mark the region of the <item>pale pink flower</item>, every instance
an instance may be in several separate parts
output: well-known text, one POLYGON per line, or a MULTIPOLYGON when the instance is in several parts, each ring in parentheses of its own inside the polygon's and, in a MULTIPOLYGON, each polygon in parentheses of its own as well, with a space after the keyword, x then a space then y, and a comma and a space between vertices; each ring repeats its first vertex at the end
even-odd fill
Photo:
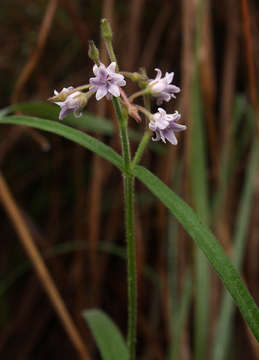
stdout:
POLYGON ((124 76, 116 72, 116 63, 112 62, 108 67, 101 63, 100 66, 94 65, 93 70, 95 77, 91 77, 89 81, 91 85, 90 87, 90 91, 96 92, 96 99, 99 100, 106 96, 110 100, 112 96, 119 97, 120 95, 120 87, 126 85, 126 81, 124 80, 124 76))
POLYGON ((173 80, 174 74, 174 72, 168 73, 167 71, 165 75, 162 79, 162 73, 160 69, 156 68, 157 75, 155 79, 150 80, 149 85, 151 88, 152 95, 157 99, 157 105, 161 105, 164 101, 169 102, 171 98, 175 98, 175 94, 179 93, 180 92, 180 88, 176 86, 171 84, 173 80))
POLYGON ((149 123, 149 127, 151 131, 155 132, 156 137, 151 140, 156 141, 162 140, 165 144, 167 139, 171 144, 177 145, 177 139, 174 132, 177 132, 186 130, 186 126, 184 125, 178 124, 174 122, 178 121, 181 117, 181 115, 176 111, 172 114, 167 114, 165 110, 162 108, 158 108, 158 112, 153 115, 154 121, 151 120, 149 123))
POLYGON ((67 88, 63 88, 61 92, 54 90, 54 95, 56 96, 60 96, 64 95, 65 98, 64 101, 56 101, 55 104, 59 105, 61 109, 60 112, 59 116, 59 120, 61 120, 65 117, 70 113, 73 112, 73 113, 75 117, 79 117, 83 114, 79 113, 86 104, 86 94, 83 93, 79 91, 72 92, 71 94, 66 95, 66 93, 70 93, 74 88, 72 86, 67 88))

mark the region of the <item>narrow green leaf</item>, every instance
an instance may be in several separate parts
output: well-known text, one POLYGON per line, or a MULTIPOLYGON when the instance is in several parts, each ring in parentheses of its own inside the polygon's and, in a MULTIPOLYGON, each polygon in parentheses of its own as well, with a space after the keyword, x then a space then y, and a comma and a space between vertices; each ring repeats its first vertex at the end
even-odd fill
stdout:
POLYGON ((71 127, 65 125, 61 123, 34 117, 24 116, 9 116, 0 118, 0 123, 20 125, 28 126, 53 133, 75 142, 96 153, 103 158, 109 161, 117 167, 123 171, 123 163, 120 155, 111 148, 100 141, 82 132, 71 127))
POLYGON ((87 310, 83 312, 84 319, 85 319, 89 326, 96 341, 99 350, 102 356, 102 360, 128 360, 129 356, 127 347, 125 342, 116 324, 103 312, 97 309, 87 310))
POLYGON ((140 166, 136 166, 132 171, 134 175, 146 185, 152 193, 160 199, 164 204, 176 217, 206 256, 220 277, 236 303, 256 338, 259 342, 259 311, 254 301, 240 277, 240 276, 230 261, 220 245, 214 236, 210 231, 200 220, 190 207, 182 200, 159 179, 148 170, 140 166))
MULTIPOLYGON (((70 114, 61 123, 85 130, 95 132, 104 135, 112 135, 114 132, 114 126, 112 122, 108 119, 89 113, 84 112, 81 117, 76 118, 76 117, 70 114)), ((12 106, 12 110, 22 111, 23 114, 40 118, 53 120, 58 121, 59 112, 60 108, 58 106, 51 103, 43 102, 25 102, 27 103, 16 104, 12 106)))
MULTIPOLYGON (((240 204, 236 221, 236 226, 234 238, 233 261, 237 268, 241 269, 244 252, 244 247, 247 233, 249 217, 250 217, 251 209, 252 197, 254 189, 254 181, 258 164, 259 155, 258 152, 258 145, 257 140, 255 140, 251 150, 244 186, 240 202, 240 204)), ((234 311, 233 301, 229 294, 226 291, 223 296, 218 323, 215 336, 212 358, 214 360, 223 360, 226 358, 232 331, 232 319, 234 311)))
MULTIPOLYGON (((110 136, 114 134, 115 128, 113 122, 109 119, 84 111, 81 117, 77 118, 70 114, 61 122, 64 124, 69 125, 75 128, 81 129, 87 131, 92 132, 106 136, 110 136)), ((28 102, 24 103, 16 104, 2 110, 4 112, 0 115, 5 116, 9 114, 14 111, 20 111, 24 114, 30 116, 53 120, 57 121, 59 113, 59 107, 51 103, 43 102, 28 102)), ((153 151, 161 155, 165 153, 165 149, 161 145, 156 143, 150 142, 148 146, 153 151)), ((129 129, 129 136, 131 140, 135 141, 139 141, 142 137, 142 133, 134 130, 135 129, 129 129)))

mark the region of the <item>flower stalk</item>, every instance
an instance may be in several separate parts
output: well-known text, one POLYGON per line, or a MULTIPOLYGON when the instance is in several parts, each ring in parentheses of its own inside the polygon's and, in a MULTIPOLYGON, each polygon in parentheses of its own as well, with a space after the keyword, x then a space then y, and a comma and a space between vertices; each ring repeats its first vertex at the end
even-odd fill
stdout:
POLYGON ((117 66, 117 71, 118 69, 118 65, 116 57, 112 44, 112 32, 111 27, 107 19, 102 19, 101 22, 101 30, 102 34, 110 59, 112 62, 116 62, 117 66))
POLYGON ((133 159, 131 165, 132 168, 134 168, 140 161, 142 157, 144 151, 152 135, 152 133, 150 130, 146 130, 139 144, 133 159))
POLYGON ((129 360, 135 360, 136 354, 136 336, 137 314, 137 284, 136 261, 136 249, 134 231, 134 178, 131 174, 131 161, 130 148, 127 127, 127 117, 122 112, 121 106, 117 97, 113 97, 113 103, 118 120, 121 139, 122 153, 124 161, 125 171, 123 175, 124 185, 125 222, 126 232, 127 254, 128 294, 128 339, 127 337, 129 352, 129 360))

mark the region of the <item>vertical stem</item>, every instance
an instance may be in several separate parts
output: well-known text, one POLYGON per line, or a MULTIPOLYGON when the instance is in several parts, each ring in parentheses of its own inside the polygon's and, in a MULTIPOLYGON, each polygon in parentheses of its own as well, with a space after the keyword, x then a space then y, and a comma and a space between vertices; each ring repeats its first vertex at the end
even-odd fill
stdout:
POLYGON ((136 335, 137 313, 137 290, 136 267, 136 250, 134 234, 134 177, 130 174, 131 160, 130 149, 127 128, 127 117, 122 114, 120 103, 117 98, 113 97, 113 104, 117 115, 120 132, 125 171, 123 175, 124 179, 125 214, 126 239, 127 245, 127 260, 128 282, 128 338, 129 360, 135 360, 136 354, 136 335))
POLYGON ((125 171, 128 172, 130 168, 130 164, 131 158, 130 153, 130 149, 128 137, 127 124, 127 120, 126 116, 123 116, 121 109, 121 107, 119 101, 116 97, 113 97, 113 103, 118 120, 119 127, 121 139, 122 153, 124 161, 125 171))
POLYGON ((125 205, 125 219, 126 229, 127 251, 128 284, 128 344, 130 357, 128 358, 131 360, 135 360, 136 336, 137 310, 137 292, 136 265, 136 249, 134 235, 134 177, 130 175, 124 175, 124 183, 125 205))
MULTIPOLYGON (((134 178, 131 174, 131 159, 130 148, 127 125, 128 115, 123 115, 118 98, 113 97, 113 104, 117 116, 120 133, 123 159, 124 159, 124 171, 123 175, 124 185, 125 222, 126 231, 127 253, 127 265, 128 287, 128 339, 127 337, 129 352, 129 360, 135 360, 136 356, 136 336, 137 314, 137 294, 136 271, 136 250, 134 234, 134 178)), ((108 20, 104 19, 101 21, 102 33, 111 61, 115 61, 117 70, 118 72, 118 66, 112 44, 112 33, 108 20)))

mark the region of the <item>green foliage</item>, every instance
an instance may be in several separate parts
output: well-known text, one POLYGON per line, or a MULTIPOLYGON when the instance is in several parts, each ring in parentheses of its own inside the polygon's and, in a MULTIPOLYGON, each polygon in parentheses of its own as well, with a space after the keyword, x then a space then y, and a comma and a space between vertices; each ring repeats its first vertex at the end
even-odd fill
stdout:
POLYGON ((133 170, 133 174, 147 186, 151 192, 161 200, 166 207, 171 211, 207 257, 212 266, 220 277, 236 303, 258 341, 259 341, 259 311, 256 305, 236 270, 228 258, 220 245, 214 236, 210 231, 200 220, 190 207, 182 200, 160 180, 148 170, 140 166, 136 166, 133 170))
MULTIPOLYGON (((252 196, 254 189, 254 180, 258 164, 258 145, 256 138, 251 150, 245 181, 241 197, 239 206, 233 245, 233 262, 238 269, 241 268, 244 252, 243 250, 247 236, 248 223, 251 211, 252 196)), ((225 292, 223 296, 217 328, 215 336, 212 358, 214 360, 223 360, 226 358, 231 336, 232 322, 231 322, 234 310, 234 304, 228 292, 225 292)))
POLYGON ((97 309, 93 309, 84 311, 83 315, 91 330, 94 337, 103 360, 128 360, 129 356, 127 347, 125 342, 118 328, 114 322, 103 312, 97 309))
MULTIPOLYGON (((81 117, 77 118, 70 114, 66 118, 62 120, 62 123, 68 125, 72 127, 102 135, 107 136, 112 136, 116 130, 114 125, 111 120, 88 112, 84 112, 81 117)), ((5 116, 10 114, 15 111, 21 111, 25 115, 51 120, 57 120, 59 113, 59 107, 51 103, 41 102, 27 102, 23 103, 16 104, 0 110, 0 116, 5 116)), ((159 154, 164 154, 166 149, 160 144, 149 143, 149 148, 153 151, 159 154)), ((142 133, 129 128, 129 138, 134 141, 139 141, 142 137, 142 133)))
POLYGON ((65 125, 62 123, 38 118, 34 117, 24 116, 10 116, 0 118, 0 123, 12 124, 30 126, 38 129, 47 131, 61 136, 83 146, 88 149, 94 152, 105 159, 109 161, 117 167, 123 171, 123 165, 121 157, 111 148, 100 141, 80 131, 65 125))
MULTIPOLYGON (((186 230, 206 256, 226 286, 258 341, 259 341, 259 311, 252 298, 234 267, 231 263, 220 245, 208 228, 203 224, 193 210, 171 190, 160 180, 148 170, 141 166, 135 166, 131 171, 133 175, 143 182, 155 196, 157 196, 174 215, 186 230)), ((22 125, 30 126, 39 129, 55 133, 79 144, 96 153, 112 163, 124 172, 122 160, 119 154, 101 142, 86 134, 65 125, 51 121, 31 117, 17 116, 10 117, 4 117, 0 118, 0 123, 22 125)))

